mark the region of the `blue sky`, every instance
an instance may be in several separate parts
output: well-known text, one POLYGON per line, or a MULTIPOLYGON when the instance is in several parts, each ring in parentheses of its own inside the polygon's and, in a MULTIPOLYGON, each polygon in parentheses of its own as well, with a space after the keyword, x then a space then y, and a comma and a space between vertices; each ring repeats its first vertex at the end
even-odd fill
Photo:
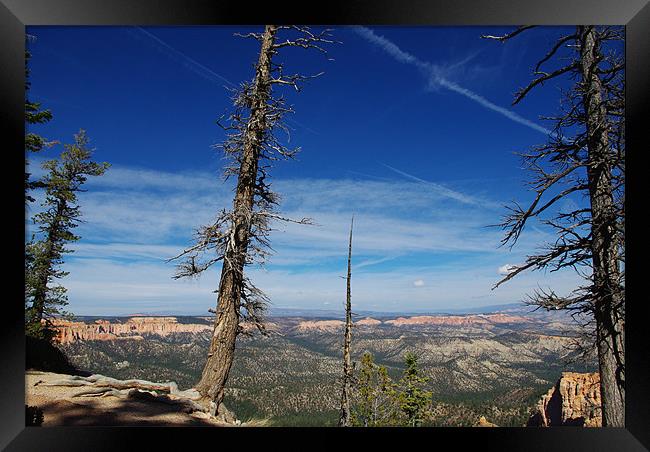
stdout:
MULTIPOLYGON (((558 293, 567 293, 580 282, 572 272, 523 274, 491 292, 507 265, 521 263, 527 254, 553 237, 538 224, 530 224, 513 250, 498 247, 502 231, 487 226, 499 222, 509 201, 529 202, 533 195, 522 183, 528 177, 515 153, 545 142, 548 124, 538 118, 557 112, 559 92, 568 80, 546 85, 517 106, 511 106, 514 92, 530 80, 532 67, 567 28, 547 27, 531 30, 505 44, 479 38, 483 34, 502 34, 509 28, 491 27, 335 27, 334 36, 343 43, 330 47, 330 62, 319 53, 294 48, 279 55, 289 73, 326 74, 307 83, 301 93, 282 90, 297 112, 290 116, 291 144, 303 148, 296 161, 279 162, 273 170, 274 187, 283 197, 280 211, 294 217, 312 217, 318 226, 278 224, 271 238, 275 253, 265 268, 249 268, 250 277, 270 296, 274 306, 339 310, 345 295, 346 242, 351 214, 355 215, 352 296, 355 309, 393 312, 450 309, 515 302, 536 288, 552 286, 558 293)), ((258 30, 262 27, 28 27, 32 56, 30 98, 52 110, 53 121, 31 128, 49 139, 68 142, 81 127, 88 132, 97 160, 113 164, 105 176, 90 180, 80 199, 85 222, 77 229, 82 238, 64 264, 70 275, 61 282, 69 289, 69 310, 81 316, 166 311, 204 314, 213 304, 220 268, 215 268, 196 281, 173 281, 174 265, 163 262, 190 244, 193 231, 231 204, 233 183, 221 180, 222 156, 213 146, 225 138, 215 120, 230 109, 230 94, 226 89, 252 77, 258 42, 235 37, 232 33, 258 30)), ((32 159, 31 171, 38 176, 40 162, 59 153, 58 145, 32 159)), ((560 208, 585 202, 576 197, 560 208)), ((29 214, 39 210, 37 201, 29 214)))

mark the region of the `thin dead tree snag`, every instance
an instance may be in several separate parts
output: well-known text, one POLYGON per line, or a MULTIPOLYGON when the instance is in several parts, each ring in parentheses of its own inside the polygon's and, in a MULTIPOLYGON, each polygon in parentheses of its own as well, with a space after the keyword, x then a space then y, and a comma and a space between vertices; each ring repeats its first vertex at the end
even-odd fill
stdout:
MULTIPOLYGON (((534 200, 526 209, 515 203, 501 225, 506 232, 502 244, 514 245, 529 220, 536 218, 556 231, 556 239, 538 254, 532 255, 496 284, 495 288, 526 270, 574 268, 585 279, 586 285, 575 289, 570 296, 560 296, 552 290, 539 290, 529 298, 529 304, 549 310, 561 309, 571 311, 575 318, 587 319, 583 325, 598 355, 603 411, 603 426, 625 427, 625 357, 624 353, 625 313, 625 211, 624 206, 625 168, 624 99, 625 90, 624 59, 620 41, 625 40, 623 27, 601 26, 577 26, 573 32, 559 38, 534 69, 535 79, 515 95, 515 104, 521 101, 534 88, 564 74, 570 75, 575 81, 569 91, 564 94, 561 115, 545 119, 554 120, 555 126, 549 142, 521 156, 534 177, 530 184, 535 194, 534 200), (572 194, 580 194, 590 201, 587 207, 558 208, 557 202, 572 194), (539 69, 553 59, 564 63, 560 68, 547 72, 539 69)), ((501 37, 483 36, 503 42, 530 27, 521 27, 514 32, 501 37)))
POLYGON ((351 426, 351 414, 350 405, 353 375, 353 369, 350 352, 352 323, 351 298, 351 265, 352 243, 352 238, 354 217, 352 217, 350 229, 346 283, 347 287, 346 296, 346 315, 344 339, 343 350, 343 373, 342 386, 341 405, 339 422, 339 426, 344 427, 351 426))
POLYGON ((273 162, 294 157, 300 148, 291 149, 284 145, 276 135, 278 130, 289 133, 282 121, 285 114, 294 112, 282 96, 274 96, 273 88, 277 85, 291 87, 299 92, 302 82, 320 75, 306 76, 297 74, 285 75, 283 65, 273 61, 279 50, 286 47, 298 47, 326 52, 322 46, 334 42, 328 29, 316 33, 306 26, 266 25, 263 33, 249 33, 237 36, 256 39, 261 45, 253 81, 244 83, 234 93, 234 112, 228 117, 228 124, 218 123, 227 133, 227 138, 220 146, 232 163, 224 169, 226 178, 236 175, 237 181, 232 210, 223 210, 214 222, 197 230, 195 244, 170 260, 184 259, 177 267, 176 278, 197 276, 217 262, 223 263, 218 290, 216 314, 208 356, 201 378, 196 387, 203 397, 202 402, 209 406, 212 415, 216 415, 224 396, 224 389, 233 361, 236 338, 243 330, 240 322, 251 322, 264 335, 264 312, 269 300, 245 275, 244 267, 256 263, 262 266, 271 252, 269 240, 272 221, 289 221, 301 224, 311 224, 311 219, 292 220, 279 215, 274 211, 279 202, 279 195, 273 192, 267 179, 273 162), (289 37, 281 42, 278 35, 287 33, 289 37))

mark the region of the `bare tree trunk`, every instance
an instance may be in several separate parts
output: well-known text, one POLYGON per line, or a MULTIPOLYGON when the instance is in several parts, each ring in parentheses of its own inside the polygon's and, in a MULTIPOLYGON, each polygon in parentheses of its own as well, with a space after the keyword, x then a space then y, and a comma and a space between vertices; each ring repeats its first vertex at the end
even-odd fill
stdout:
POLYGON ((261 145, 267 126, 266 119, 271 88, 270 78, 272 52, 277 26, 267 24, 264 33, 253 86, 251 112, 244 139, 242 156, 233 206, 233 235, 224 256, 218 295, 216 317, 208 357, 199 382, 195 387, 210 404, 212 414, 217 413, 224 396, 224 388, 232 365, 239 324, 239 312, 243 286, 243 273, 251 231, 251 222, 261 145))
POLYGON ((352 367, 350 351, 352 322, 351 303, 351 288, 350 284, 351 276, 351 263, 352 241, 353 217, 352 217, 349 240, 349 251, 348 256, 347 279, 346 308, 346 318, 343 356, 344 360, 343 365, 343 384, 341 400, 341 409, 339 421, 339 426, 346 427, 351 425, 350 403, 352 375, 352 367))
POLYGON ((30 324, 35 325, 40 324, 44 317, 45 301, 47 294, 48 273, 49 267, 41 271, 37 277, 37 282, 38 286, 35 292, 31 309, 31 318, 28 319, 30 324))
POLYGON ((620 245, 616 231, 616 210, 613 197, 612 170, 605 104, 602 100, 602 86, 596 70, 602 54, 596 41, 593 27, 579 27, 579 32, 581 47, 581 68, 584 93, 584 106, 587 119, 588 147, 590 165, 587 169, 592 217, 592 243, 594 306, 594 313, 597 327, 596 336, 599 361, 602 403, 603 426, 624 427, 625 416, 624 299, 620 282, 621 275, 618 262, 620 245))

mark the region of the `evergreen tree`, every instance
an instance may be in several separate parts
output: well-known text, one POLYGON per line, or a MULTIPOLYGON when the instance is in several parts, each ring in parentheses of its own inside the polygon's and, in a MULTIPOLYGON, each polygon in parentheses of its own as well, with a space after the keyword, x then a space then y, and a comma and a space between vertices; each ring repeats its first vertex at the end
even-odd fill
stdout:
POLYGON ((64 277, 69 273, 59 269, 63 263, 63 255, 72 251, 64 246, 81 238, 72 232, 80 221, 81 213, 77 201, 77 193, 83 191, 81 187, 86 181, 88 176, 100 176, 109 167, 109 163, 95 163, 90 160, 92 152, 88 147, 88 140, 85 131, 81 130, 74 138, 74 144, 66 144, 59 158, 44 162, 41 167, 48 172, 42 181, 46 191, 46 196, 42 206, 44 210, 32 217, 37 229, 26 246, 25 273, 26 333, 36 338, 51 339, 53 332, 49 321, 54 315, 61 314, 61 307, 67 305, 66 288, 54 282, 64 277))
POLYGON ((418 363, 418 358, 413 352, 407 352, 404 358, 406 367, 399 383, 400 390, 398 395, 399 405, 402 412, 406 417, 407 425, 415 427, 420 426, 426 414, 427 408, 432 400, 432 393, 423 389, 424 385, 429 381, 429 378, 422 375, 418 363))
POLYGON ((372 427, 394 425, 397 421, 397 386, 391 379, 385 366, 376 365, 372 353, 365 352, 361 359, 359 374, 355 387, 354 403, 352 409, 352 425, 357 426, 372 427))
MULTIPOLYGON (((30 125, 48 123, 52 118, 52 114, 50 110, 42 109, 41 104, 29 100, 28 94, 31 84, 29 80, 30 71, 29 66, 29 61, 31 57, 31 53, 26 48, 25 53, 25 120, 26 124, 25 131, 25 144, 26 160, 29 153, 35 153, 40 151, 52 144, 37 134, 30 131, 30 125)), ((25 176, 25 197, 26 203, 33 202, 34 198, 31 197, 28 192, 33 189, 43 187, 42 183, 37 181, 30 181, 30 174, 26 169, 25 176)), ((31 36, 27 35, 28 41, 31 36)), ((26 167, 28 162, 26 161, 26 167)))

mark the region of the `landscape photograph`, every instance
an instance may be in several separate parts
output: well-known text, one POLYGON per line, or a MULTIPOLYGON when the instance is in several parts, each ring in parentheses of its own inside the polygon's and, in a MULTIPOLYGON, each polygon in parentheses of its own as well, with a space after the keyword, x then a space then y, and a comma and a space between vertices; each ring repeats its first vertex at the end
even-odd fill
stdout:
POLYGON ((625 427, 625 27, 609 25, 543 26, 311 26, 304 25, 194 26, 27 26, 25 30, 25 426, 375 427, 625 427))

